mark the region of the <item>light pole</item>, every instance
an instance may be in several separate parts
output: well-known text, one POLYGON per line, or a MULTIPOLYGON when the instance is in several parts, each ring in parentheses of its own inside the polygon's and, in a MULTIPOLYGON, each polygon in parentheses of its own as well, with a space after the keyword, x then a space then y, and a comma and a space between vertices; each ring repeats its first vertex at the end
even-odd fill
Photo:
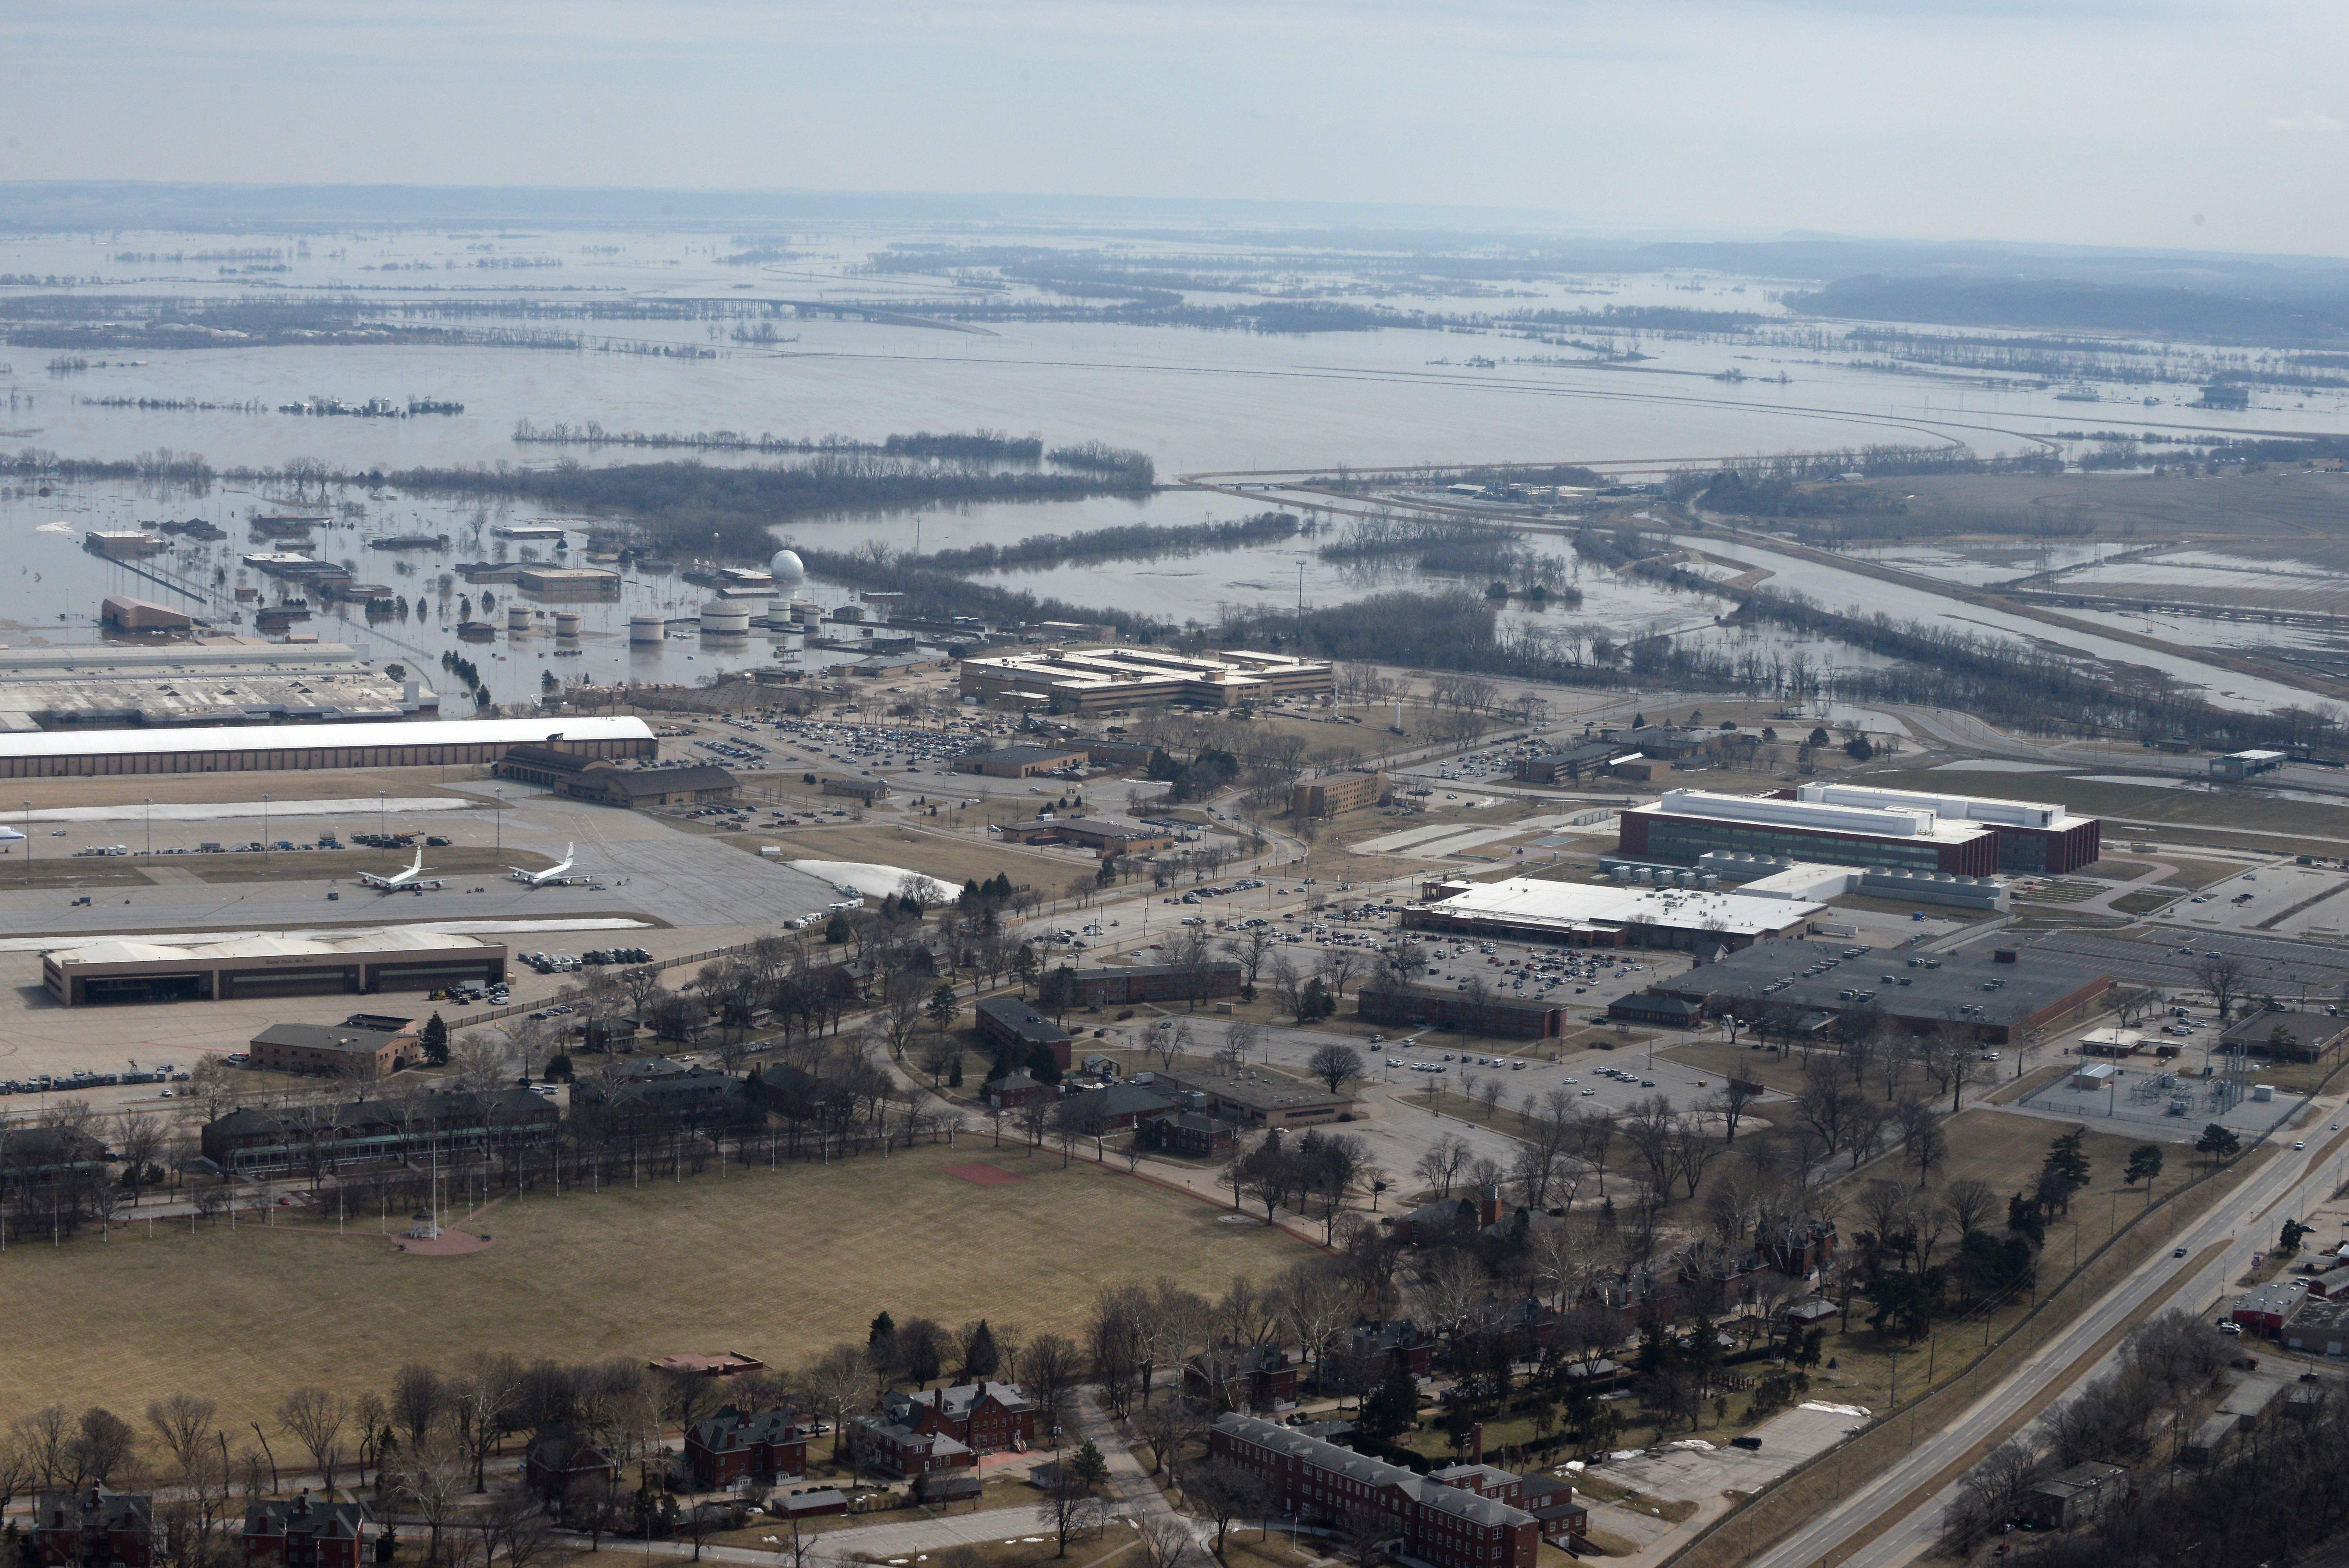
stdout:
POLYGON ((272 842, 269 820, 269 808, 271 798, 268 794, 262 794, 261 799, 264 810, 264 832, 263 843, 265 868, 271 863, 272 842))
POLYGON ((502 799, 501 790, 493 789, 493 799, 497 802, 493 809, 493 828, 495 834, 495 854, 502 858, 502 799))
POLYGON ((24 838, 27 846, 26 860, 26 885, 29 886, 32 877, 32 863, 34 850, 34 845, 30 831, 30 804, 27 800, 23 803, 24 816, 24 838))
POLYGON ((152 853, 151 830, 151 797, 144 798, 146 822, 146 842, 145 856, 151 859, 152 853))

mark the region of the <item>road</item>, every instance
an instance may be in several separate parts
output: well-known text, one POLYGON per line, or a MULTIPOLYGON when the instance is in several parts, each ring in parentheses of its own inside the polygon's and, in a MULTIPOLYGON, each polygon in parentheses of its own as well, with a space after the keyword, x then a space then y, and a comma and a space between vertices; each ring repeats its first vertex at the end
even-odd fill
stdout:
MULTIPOLYGON (((2167 1251, 2140 1266, 1965 1412, 1928 1436, 1895 1465, 1752 1561, 1753 1568, 1806 1568, 1834 1555, 1848 1538, 1905 1507, 1907 1501, 2001 1429, 2042 1392, 2069 1377, 2074 1393, 2096 1368, 2088 1359, 2098 1343, 2143 1305, 2166 1292, 2169 1304, 2199 1312, 2215 1303, 2247 1267, 2252 1252, 2270 1246, 2283 1219, 2305 1212, 2337 1187, 2347 1133, 2305 1154, 2286 1148, 2224 1205, 2192 1223, 2175 1241, 2189 1252, 2184 1261, 2167 1251)), ((1843 1562, 1846 1568, 1896 1568, 1931 1546, 1955 1488, 1952 1482, 1908 1509, 1889 1529, 1843 1562)))

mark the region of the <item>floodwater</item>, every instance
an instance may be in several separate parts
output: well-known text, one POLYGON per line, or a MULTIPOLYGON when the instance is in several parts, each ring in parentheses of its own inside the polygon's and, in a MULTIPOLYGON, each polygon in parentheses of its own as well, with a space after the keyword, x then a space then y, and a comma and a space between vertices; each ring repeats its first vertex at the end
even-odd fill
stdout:
MULTIPOLYGON (((191 350, 0 348, 0 446, 111 460, 163 449, 201 454, 219 469, 310 463, 348 471, 497 464, 777 461, 753 453, 516 443, 520 421, 664 433, 726 430, 796 438, 984 428, 1139 449, 1172 475, 1431 463, 1579 461, 1631 476, 1774 451, 1961 442, 1983 454, 2081 447, 2095 429, 2349 433, 2349 396, 2292 394, 2239 414, 2184 407, 2185 392, 2088 408, 2054 400, 2054 388, 1887 374, 1831 342, 1845 324, 1792 322, 1783 343, 1571 327, 1583 346, 1478 326, 1286 335, 1094 323, 923 324, 940 300, 1070 304, 1033 289, 862 268, 897 242, 989 242, 982 234, 943 229, 793 234, 788 261, 727 263, 738 241, 686 233, 360 232, 314 236, 42 235, 0 238, 0 274, 62 277, 66 283, 0 285, 0 299, 26 294, 354 303, 365 316, 400 304, 483 312, 415 318, 417 325, 565 335, 577 346, 222 346, 191 350), (460 402, 462 412, 378 419, 280 412, 290 401, 380 398, 460 402), (853 301, 885 303, 900 321, 838 320, 812 313, 853 301), (140 408, 100 404, 127 397, 240 407, 140 408), (636 319, 646 307, 689 308, 688 319, 636 319)), ((431 670, 451 650, 472 660, 500 702, 529 700, 548 680, 690 680, 771 660, 770 638, 708 639, 682 625, 662 644, 628 646, 630 614, 690 619, 710 594, 671 575, 629 572, 619 601, 533 607, 578 611, 581 636, 504 635, 509 585, 469 586, 450 574, 457 561, 502 558, 487 526, 538 516, 531 507, 339 487, 326 498, 345 511, 316 547, 409 601, 405 617, 320 605, 304 629, 431 670), (447 550, 377 553, 364 542, 395 531, 450 534, 447 550), (459 645, 453 626, 468 610, 500 627, 495 645, 459 645)), ((195 497, 113 482, 0 491, 0 529, 15 548, 0 580, 0 616, 13 639, 89 641, 102 594, 129 592, 227 619, 236 586, 270 587, 237 560, 257 547, 243 520, 292 500, 278 485, 237 480, 195 497), (214 545, 180 544, 136 572, 83 553, 78 531, 204 516, 231 533, 214 545)), ((985 580, 1084 605, 1210 623, 1226 607, 1323 606, 1429 581, 1407 567, 1370 571, 1320 561, 1309 536, 1271 547, 999 573, 985 580)), ((1481 290, 1350 275, 1327 260, 1263 267, 1280 292, 1475 319, 1512 310, 1661 304, 1783 315, 1775 282, 1697 274, 1540 279, 1481 290)), ((1123 524, 1233 519, 1253 509, 1228 497, 1170 488, 1145 497, 964 506, 797 521, 777 527, 779 542, 923 552, 1123 524)), ((1568 643, 1664 635, 1723 652, 1843 667, 1882 662, 1852 648, 1714 624, 1727 603, 1577 567, 1579 609, 1507 607, 1503 619, 1568 643)), ((2292 687, 1986 612, 1815 564, 1737 549, 1828 604, 1944 619, 2166 671, 2236 707, 2307 700, 2292 687)), ((1965 583, 2095 559, 2063 543, 2004 559, 1915 547, 1884 556, 1965 583)), ((1226 242, 1137 238, 1132 254, 1247 250, 1244 235, 1226 242)), ((1099 237, 1029 234, 1018 242, 1098 249, 1099 237)), ((1204 305, 1265 297, 1261 290, 1185 294, 1204 305)), ((835 603, 850 595, 817 583, 811 596, 835 603)))
POLYGON ((1860 615, 1885 614, 1896 620, 1951 624, 1967 632, 2033 643, 2112 665, 2152 669, 2201 691, 2216 706, 2237 710, 2267 711, 2288 707, 2312 707, 2330 699, 2282 681, 2239 674, 2187 655, 2149 650, 2114 639, 2059 627, 2018 614, 1949 600, 1929 590, 1883 581, 1848 570, 1753 546, 1742 541, 1724 545, 1708 537, 1701 545, 1709 553, 1771 570, 1765 587, 1806 594, 1826 609, 1860 615))
MULTIPOLYGON (((530 307, 686 304, 736 310, 759 302, 878 300, 908 311, 959 292, 941 278, 853 273, 879 249, 918 232, 795 235, 803 260, 764 267, 721 264, 725 243, 697 235, 357 233, 293 241, 179 235, 36 236, 0 241, 0 273, 99 279, 64 292, 397 304, 486 307, 491 313, 417 324, 572 334, 583 349, 444 346, 243 347, 82 352, 92 368, 53 376, 41 348, 0 352, 0 440, 76 455, 117 456, 160 446, 203 453, 215 466, 277 466, 300 457, 354 470, 464 463, 638 460, 684 452, 516 445, 516 421, 598 423, 612 430, 767 432, 793 438, 990 428, 1060 441, 1094 439, 1148 451, 1165 472, 1488 461, 1583 460, 1653 473, 1682 463, 1779 450, 1961 441, 1984 453, 2026 450, 2076 428, 2349 430, 2349 397, 2231 414, 2165 405, 2083 411, 2044 388, 1951 387, 1864 367, 1860 356, 1633 333, 1579 334, 1645 354, 1635 365, 1513 335, 1412 329, 1283 335, 1180 327, 1003 322, 974 331, 784 315, 771 346, 734 341, 727 320, 532 319, 530 307), (278 414, 279 404, 309 397, 429 397, 463 403, 462 414, 384 419, 278 414), (251 249, 285 246, 284 273, 243 276, 231 265, 114 259, 251 249), (264 404, 269 412, 98 407, 100 397, 264 404), (646 349, 691 350, 715 358, 656 357, 646 349)), ((1536 307, 1659 304, 1776 312, 1759 280, 1648 278, 1543 282, 1500 298, 1364 295, 1382 305, 1472 315, 1536 307)), ((709 452, 704 461, 761 460, 709 452)))

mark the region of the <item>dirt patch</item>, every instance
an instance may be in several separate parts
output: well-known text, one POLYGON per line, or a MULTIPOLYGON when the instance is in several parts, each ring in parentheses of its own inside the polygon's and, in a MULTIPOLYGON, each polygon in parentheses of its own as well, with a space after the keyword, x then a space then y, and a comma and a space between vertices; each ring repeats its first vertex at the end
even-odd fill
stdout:
POLYGON ((444 1229, 438 1236, 428 1238, 402 1238, 392 1243, 392 1251, 410 1256, 426 1257, 462 1256, 485 1251, 494 1244, 492 1238, 460 1231, 444 1229))
POLYGON ((1025 1182, 1029 1178, 999 1167, 981 1162, 941 1167, 942 1174, 982 1186, 1003 1186, 1025 1182))
POLYGON ((725 841, 755 854, 764 845, 779 845, 784 861, 802 859, 894 864, 957 885, 1008 873, 1015 886, 1030 886, 1048 896, 1056 896, 1071 880, 1090 876, 1097 863, 1092 857, 1058 859, 959 833, 870 820, 834 828, 797 828, 726 835, 725 841))

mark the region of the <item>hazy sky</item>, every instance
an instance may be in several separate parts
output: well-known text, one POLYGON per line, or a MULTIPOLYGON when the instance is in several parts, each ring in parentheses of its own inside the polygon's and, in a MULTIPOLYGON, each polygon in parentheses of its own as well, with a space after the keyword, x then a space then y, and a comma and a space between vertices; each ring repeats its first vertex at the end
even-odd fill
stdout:
POLYGON ((5 1, 0 12, 0 178, 681 186, 1386 201, 1542 208, 1584 227, 1772 233, 1790 230, 2349 254, 2349 6, 2337 0, 967 0, 961 4, 585 0, 5 1))

